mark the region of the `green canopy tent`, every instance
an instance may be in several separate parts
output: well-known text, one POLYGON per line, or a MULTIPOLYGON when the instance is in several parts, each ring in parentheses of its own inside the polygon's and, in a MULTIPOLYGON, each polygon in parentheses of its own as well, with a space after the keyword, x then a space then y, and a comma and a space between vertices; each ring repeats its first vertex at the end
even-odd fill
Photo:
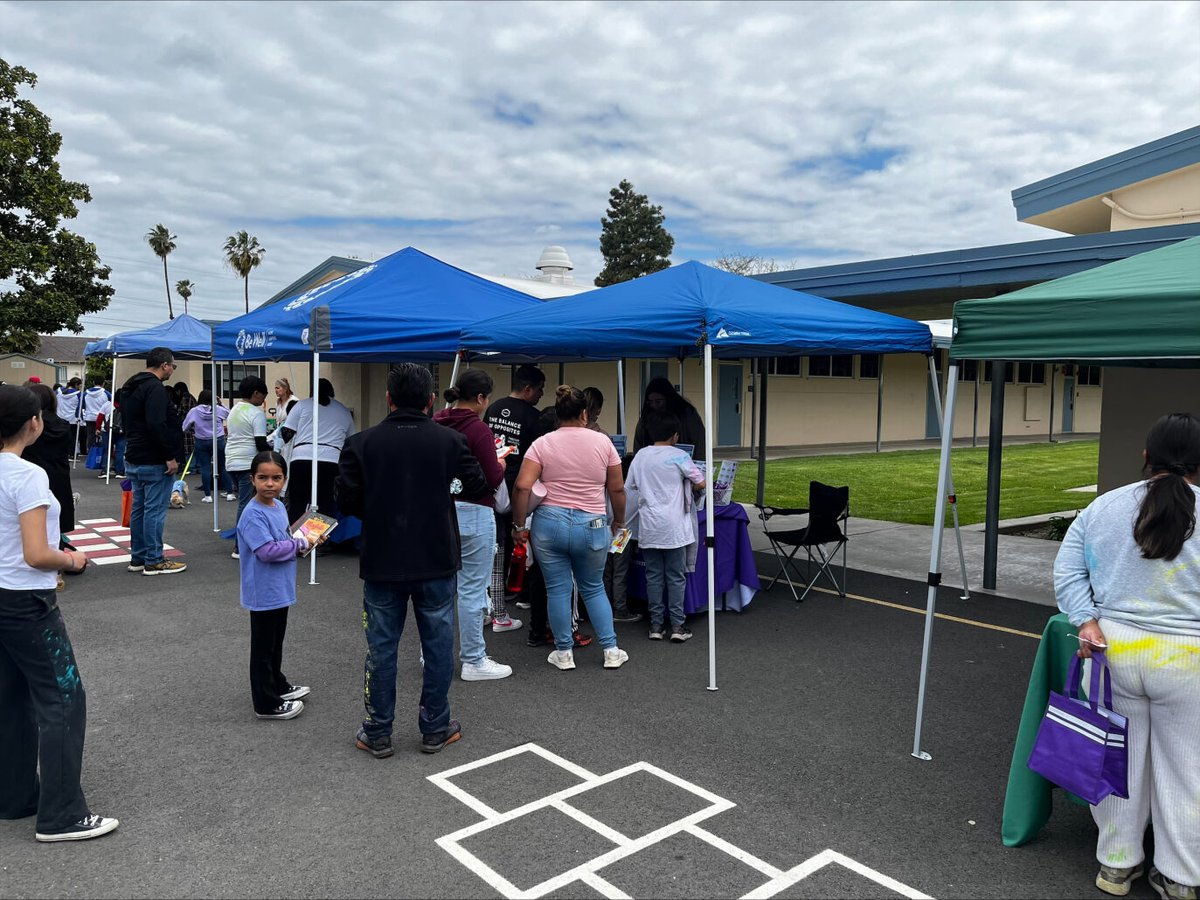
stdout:
MULTIPOLYGON (((1200 366, 1200 236, 995 298, 958 301, 955 305, 936 504, 934 523, 944 522, 959 362, 966 359, 1005 361, 1067 362, 1117 366, 1179 368, 1200 366)), ((933 528, 926 619, 912 756, 930 758, 920 747, 925 695, 940 566, 943 528, 933 528)))

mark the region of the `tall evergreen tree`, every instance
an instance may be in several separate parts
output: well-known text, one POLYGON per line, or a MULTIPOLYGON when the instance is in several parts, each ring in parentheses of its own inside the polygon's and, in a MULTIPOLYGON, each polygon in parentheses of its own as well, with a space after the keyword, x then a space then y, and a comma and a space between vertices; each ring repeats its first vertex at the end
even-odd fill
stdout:
POLYGON ((164 280, 168 305, 169 319, 173 320, 174 316, 167 264, 167 257, 176 247, 175 239, 176 235, 171 234, 168 228, 162 224, 157 224, 144 236, 155 255, 162 260, 164 272, 164 280))
POLYGON ((36 86, 36 74, 0 59, 0 351, 36 353, 41 333, 52 334, 64 328, 79 334, 83 329, 79 317, 106 309, 115 289, 106 283, 112 269, 101 264, 94 244, 60 226, 60 221, 77 217, 79 204, 91 201, 88 185, 63 179, 57 159, 63 137, 52 130, 50 119, 29 100, 20 98, 21 85, 36 86))
POLYGON ((605 259, 605 267, 594 281, 597 286, 602 287, 626 281, 669 268, 669 258, 674 246, 674 239, 663 226, 665 217, 660 206, 650 204, 646 195, 636 193, 628 180, 622 180, 617 187, 611 190, 607 214, 601 221, 600 249, 605 259))

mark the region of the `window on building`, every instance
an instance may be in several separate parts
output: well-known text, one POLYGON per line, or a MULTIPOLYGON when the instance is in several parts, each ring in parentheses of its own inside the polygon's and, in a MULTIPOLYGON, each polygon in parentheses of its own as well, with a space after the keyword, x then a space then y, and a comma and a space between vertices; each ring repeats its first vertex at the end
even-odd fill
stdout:
MULTIPOLYGON (((1006 383, 1012 383, 1015 375, 1015 368, 1013 362, 1005 362, 1003 380, 1006 383)), ((984 381, 990 383, 993 381, 993 363, 989 361, 985 363, 984 372, 984 381)))
POLYGON ((879 354, 863 354, 860 356, 859 371, 859 377, 862 379, 879 379, 880 365, 881 358, 879 354))
POLYGON ((1098 386, 1101 384, 1101 367, 1093 365, 1081 365, 1076 367, 1076 384, 1098 386))
POLYGON ((767 359, 767 373, 770 375, 784 375, 799 376, 801 373, 801 357, 772 357, 767 359))
POLYGON ((849 378, 853 377, 853 355, 824 355, 809 357, 809 377, 828 377, 849 378))
MULTIPOLYGON (((232 406, 232 401, 236 398, 238 387, 242 379, 248 376, 257 376, 265 379, 266 366, 262 365, 256 365, 226 362, 218 364, 218 374, 221 383, 220 396, 226 406, 232 406)), ((204 364, 203 387, 208 390, 212 390, 212 364, 204 364)))
POLYGON ((1045 365, 1041 363, 1019 362, 1016 368, 1016 383, 1021 384, 1045 384, 1045 365))
POLYGON ((972 382, 976 381, 979 370, 979 361, 975 360, 961 360, 959 368, 958 380, 962 382, 972 382))

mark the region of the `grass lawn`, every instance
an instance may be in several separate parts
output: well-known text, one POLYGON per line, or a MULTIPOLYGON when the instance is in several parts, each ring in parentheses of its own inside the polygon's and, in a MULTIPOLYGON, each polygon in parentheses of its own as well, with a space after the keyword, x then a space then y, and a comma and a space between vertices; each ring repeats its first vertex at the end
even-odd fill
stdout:
MULTIPOLYGON (((939 450, 938 449, 793 458, 768 461, 765 483, 765 501, 768 505, 806 507, 810 479, 837 486, 850 485, 850 509, 853 516, 905 523, 931 525, 933 520, 939 450)), ((1015 445, 1003 448, 1001 479, 1001 519, 1006 519, 1085 508, 1096 494, 1066 492, 1070 489, 1096 483, 1099 441, 1068 442, 1015 445)), ((953 449, 951 471, 957 493, 960 523, 971 524, 985 521, 987 447, 953 449)), ((734 489, 734 500, 753 505, 756 496, 757 464, 748 460, 740 464, 734 489)))

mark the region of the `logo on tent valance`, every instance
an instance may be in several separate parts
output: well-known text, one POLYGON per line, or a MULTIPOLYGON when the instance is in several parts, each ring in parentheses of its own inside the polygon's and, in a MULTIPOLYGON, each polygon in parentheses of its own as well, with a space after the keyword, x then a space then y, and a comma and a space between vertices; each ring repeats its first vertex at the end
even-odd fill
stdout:
POLYGON ((272 346, 275 342, 276 338, 273 330, 254 332, 240 330, 235 340, 235 347, 239 355, 245 355, 246 351, 251 350, 263 349, 272 346))

